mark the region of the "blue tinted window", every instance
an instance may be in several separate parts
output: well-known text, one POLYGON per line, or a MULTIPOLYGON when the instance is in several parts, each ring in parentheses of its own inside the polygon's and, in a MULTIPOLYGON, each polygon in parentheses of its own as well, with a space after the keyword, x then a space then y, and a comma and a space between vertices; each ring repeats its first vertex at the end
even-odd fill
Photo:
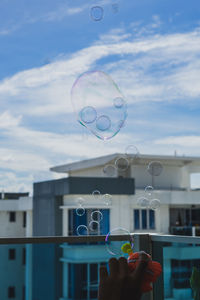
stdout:
POLYGON ((153 210, 149 210, 149 228, 151 229, 155 229, 155 212, 153 210))
POLYGON ((136 208, 134 211, 134 229, 139 229, 140 227, 139 212, 138 208, 137 210, 136 208))
POLYGON ((146 210, 142 210, 142 229, 147 229, 147 211, 146 210))

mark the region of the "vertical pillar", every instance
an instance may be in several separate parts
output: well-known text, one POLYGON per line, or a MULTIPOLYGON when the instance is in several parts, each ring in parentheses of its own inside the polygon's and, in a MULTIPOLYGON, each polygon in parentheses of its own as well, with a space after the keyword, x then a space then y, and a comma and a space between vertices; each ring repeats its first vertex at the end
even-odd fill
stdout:
MULTIPOLYGON (((146 234, 135 234, 134 237, 134 250, 135 252, 144 251, 151 255, 152 255, 151 240, 150 235, 146 234)), ((142 299, 143 300, 155 300, 155 298, 153 298, 153 292, 151 292, 143 294, 142 299)), ((162 298, 158 299, 161 300, 161 299, 162 298)))

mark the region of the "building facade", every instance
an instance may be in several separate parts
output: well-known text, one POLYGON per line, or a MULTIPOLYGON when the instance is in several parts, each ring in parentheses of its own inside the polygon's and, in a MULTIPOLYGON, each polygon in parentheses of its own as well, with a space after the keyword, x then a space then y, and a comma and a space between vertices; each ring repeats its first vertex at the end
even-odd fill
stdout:
MULTIPOLYGON (((26 245, 0 245, 0 258, 1 256, 0 265, 0 299, 4 299, 7 300, 12 298, 18 300, 25 299, 26 287, 25 288, 26 266, 26 257, 27 253, 26 249, 26 245)), ((0 237, 23 237, 32 235, 32 198, 28 197, 28 193, 0 193, 0 237)))
MULTIPOLYGON (((190 174, 200 171, 200 158, 163 156, 143 155, 139 158, 129 157, 129 167, 124 171, 118 169, 113 177, 109 177, 103 170, 108 165, 114 165, 117 158, 121 157, 121 153, 50 168, 52 171, 66 174, 63 179, 42 182, 34 184, 33 209, 33 236, 62 235, 66 236, 80 234, 77 230, 80 225, 87 226, 89 234, 106 234, 116 228, 124 228, 130 232, 137 233, 182 234, 187 235, 197 234, 200 217, 200 191, 190 189, 190 174), (138 198, 145 196, 145 186, 153 185, 154 190, 151 197, 160 200, 160 208, 156 210, 138 207, 137 202, 138 198), (163 172, 158 176, 152 176, 147 171, 147 166, 152 161, 160 161, 163 167, 163 172), (99 227, 94 230, 90 230, 91 214, 95 210, 99 210, 103 217, 99 227), (84 207, 85 213, 81 216, 77 214, 78 202, 80 197, 84 198, 84 207), (109 203, 105 203, 102 196, 110 193, 112 197, 109 203), (101 194, 94 197, 93 192, 97 189, 101 194)), ((37 280, 33 278, 33 299, 41 300, 44 293, 50 299, 55 299, 52 295, 56 295, 57 299, 96 299, 97 295, 98 275, 97 271, 99 264, 106 262, 110 255, 103 244, 87 245, 75 245, 63 244, 62 246, 52 245, 51 258, 55 263, 54 269, 41 267, 42 274, 46 273, 53 280, 56 276, 56 282, 46 289, 44 285, 42 290, 37 288, 37 280), (79 282, 83 282, 80 288, 78 288, 79 282)), ((178 297, 189 300, 192 296, 186 279, 184 284, 182 278, 176 278, 177 263, 180 266, 189 259, 195 263, 189 267, 188 274, 197 261, 198 254, 194 249, 192 257, 188 257, 188 252, 182 250, 181 259, 174 256, 176 246, 172 245, 166 249, 168 260, 165 267, 167 271, 165 278, 165 299, 179 299, 178 297)), ((45 262, 45 251, 33 249, 33 256, 36 262, 39 254, 45 262)))

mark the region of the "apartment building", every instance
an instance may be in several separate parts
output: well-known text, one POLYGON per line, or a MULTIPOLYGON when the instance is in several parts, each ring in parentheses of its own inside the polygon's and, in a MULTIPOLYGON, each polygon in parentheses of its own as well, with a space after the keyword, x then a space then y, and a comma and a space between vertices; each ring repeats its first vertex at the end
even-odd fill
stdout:
MULTIPOLYGON (((7 193, 2 192, 0 195, 0 234, 1 238, 6 237, 23 237, 32 235, 32 198, 28 196, 28 193, 7 193)), ((25 287, 26 265, 26 245, 14 245, 1 245, 0 250, 0 258, 1 256, 0 265, 0 298, 5 300, 12 299, 20 300, 25 299, 25 287)))
MULTIPOLYGON (((52 167, 51 171, 65 174, 63 179, 34 183, 33 210, 33 235, 37 236, 60 235, 77 235, 77 226, 83 225, 88 227, 91 220, 91 213, 96 209, 101 211, 103 218, 96 234, 106 234, 115 228, 123 228, 134 233, 152 233, 169 234, 167 233, 193 235, 197 234, 200 217, 200 191, 190 189, 190 174, 200 172, 200 158, 152 155, 142 155, 136 159, 129 159, 130 163, 126 171, 118 170, 113 177, 107 176, 103 170, 106 165, 114 165, 116 160, 122 154, 114 154, 93 159, 52 167), (156 210, 138 207, 137 202, 138 198, 145 195, 145 188, 151 184, 154 188, 152 197, 160 200, 160 208, 156 210), (152 161, 160 161, 164 169, 159 176, 152 176, 147 171, 147 166, 152 161), (77 198, 83 197, 85 213, 81 216, 77 214, 76 210, 78 206, 77 198), (102 195, 107 194, 113 195, 110 203, 104 203, 102 195), (95 197, 91 194, 96 190, 100 191, 101 195, 95 197)), ((52 284, 46 289, 45 285, 38 290, 38 279, 33 277, 33 299, 41 300, 45 292, 49 299, 96 299, 97 295, 98 271, 99 264, 107 261, 110 255, 107 251, 104 244, 82 245, 63 244, 62 246, 56 245, 51 245, 50 258, 45 253, 45 245, 33 249, 33 261, 37 262, 38 256, 44 263, 39 266, 33 262, 33 268, 40 268, 44 277, 49 279, 52 284), (48 267, 48 258, 54 262, 54 267, 48 267)), ((199 253, 194 249, 192 256, 187 250, 188 246, 178 249, 175 245, 171 245, 165 249, 167 258, 165 267, 167 271, 165 278, 166 291, 165 299, 192 299, 191 290, 188 285, 188 279, 192 266, 198 264, 199 253), (185 271, 177 273, 177 265, 182 266, 185 271)))

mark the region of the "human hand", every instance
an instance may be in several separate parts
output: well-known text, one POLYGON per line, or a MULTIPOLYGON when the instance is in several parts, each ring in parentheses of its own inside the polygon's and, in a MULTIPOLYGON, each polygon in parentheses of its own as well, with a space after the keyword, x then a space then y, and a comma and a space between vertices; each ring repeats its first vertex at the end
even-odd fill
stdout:
POLYGON ((141 289, 141 285, 143 278, 144 272, 147 266, 149 259, 148 255, 142 251, 139 256, 139 262, 135 270, 131 272, 128 266, 127 259, 121 256, 118 260, 115 258, 111 258, 109 261, 109 267, 110 273, 109 275, 107 269, 104 265, 100 267, 100 280, 98 294, 98 300, 140 300, 142 295, 141 289))

